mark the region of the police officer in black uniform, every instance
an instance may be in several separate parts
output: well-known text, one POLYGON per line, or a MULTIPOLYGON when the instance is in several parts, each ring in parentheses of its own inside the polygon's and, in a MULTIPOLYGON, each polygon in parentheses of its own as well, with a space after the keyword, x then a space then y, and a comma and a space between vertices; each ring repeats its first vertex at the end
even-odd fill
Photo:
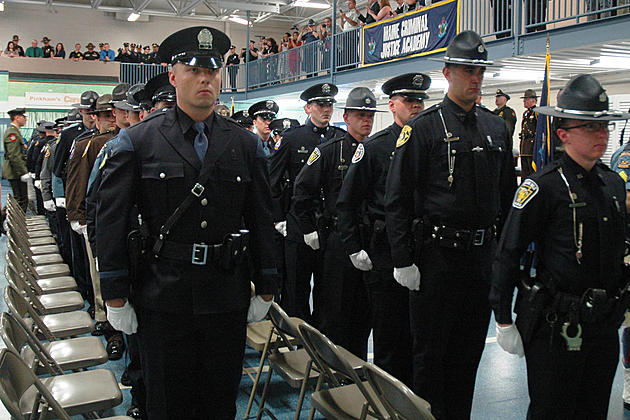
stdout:
POLYGON ((233 114, 231 118, 244 128, 248 130, 253 132, 254 128, 252 119, 249 114, 248 110, 242 110, 233 114))
POLYGON ((424 100, 429 97, 425 92, 430 86, 431 80, 429 76, 421 73, 408 73, 390 79, 383 84, 382 91, 390 97, 389 106, 394 118, 393 124, 370 137, 359 145, 343 183, 337 203, 338 224, 340 237, 345 246, 345 251, 356 268, 366 270, 360 260, 371 260, 373 267, 364 275, 370 303, 374 345, 374 363, 411 387, 411 339, 409 325, 408 289, 398 284, 392 276, 393 265, 385 227, 385 184, 389 167, 400 131, 407 121, 424 109, 424 100))
POLYGON ((239 56, 236 52, 236 46, 232 45, 229 51, 230 53, 226 60, 226 65, 228 65, 228 71, 230 83, 230 87, 232 92, 237 92, 237 76, 239 68, 240 60, 239 56))
POLYGON ((270 123, 275 119, 279 109, 278 105, 272 100, 264 100, 254 104, 248 109, 248 113, 251 117, 258 136, 266 156, 269 156, 274 150, 274 141, 271 135, 270 123))
POLYGON ((338 195, 352 159, 361 155, 364 149, 360 144, 371 132, 375 113, 377 109, 375 96, 367 87, 357 87, 350 92, 344 107, 344 120, 349 128, 346 135, 318 146, 314 149, 307 162, 296 178, 292 203, 294 212, 300 229, 304 234, 304 242, 314 250, 323 249, 323 273, 320 288, 321 293, 319 321, 319 327, 330 339, 364 360, 367 356, 367 340, 370 332, 369 311, 367 292, 363 278, 363 271, 371 270, 372 264, 367 256, 359 262, 346 258, 339 232, 336 206, 338 195), (323 197, 323 209, 320 201, 323 197))
POLYGON ((442 72, 449 83, 448 92, 442 102, 424 111, 412 119, 402 128, 388 175, 385 204, 387 231, 391 245, 395 280, 410 289, 410 309, 413 346, 414 392, 429 401, 437 418, 444 419, 469 418, 477 369, 484 348, 490 314, 488 299, 492 255, 495 249, 495 227, 501 225, 500 216, 507 214, 516 185, 512 154, 512 144, 504 121, 486 109, 474 105, 481 87, 485 66, 492 65, 485 46, 479 35, 472 31, 464 31, 456 36, 447 48, 442 72))
POLYGON ((169 108, 175 106, 176 98, 175 88, 169 81, 169 76, 168 72, 164 72, 153 77, 147 81, 144 89, 145 95, 151 102, 152 106, 151 111, 158 109, 169 108))
POLYGON ((533 160, 534 146, 538 118, 534 108, 536 106, 537 96, 536 92, 532 89, 527 89, 522 97, 524 105, 526 109, 523 114, 522 123, 522 129, 519 135, 520 141, 520 147, 521 169, 522 179, 532 174, 534 171, 532 164, 533 160))
POLYGON ((143 375, 147 393, 147 415, 149 419, 233 419, 236 413, 235 402, 241 375, 247 321, 257 321, 265 316, 276 288, 277 274, 268 244, 274 239, 266 158, 254 135, 212 111, 220 92, 223 57, 230 44, 229 37, 216 29, 202 26, 184 29, 169 36, 161 44, 160 59, 173 65, 169 81, 176 87, 177 106, 123 130, 104 165, 97 203, 96 236, 99 271, 103 296, 108 306, 108 319, 114 327, 128 334, 138 332, 143 375), (130 232, 128 221, 134 204, 141 215, 144 232, 127 239, 130 232), (250 281, 254 282, 257 295, 250 299, 250 281), (135 247, 133 237, 147 245, 135 247))
POLYGON ((301 125, 298 120, 294 119, 286 118, 278 118, 270 122, 269 127, 272 133, 274 144, 274 149, 276 150, 280 148, 282 137, 282 133, 286 130, 299 127, 301 125))
POLYGON ((507 102, 511 97, 500 89, 497 89, 495 99, 495 103, 497 107, 493 112, 500 117, 503 118, 508 126, 510 139, 512 139, 517 119, 515 111, 511 108, 507 106, 507 102))
POLYGON ((606 419, 611 388, 619 358, 619 341, 618 330, 630 302, 627 273, 623 271, 626 227, 625 187, 623 180, 599 160, 606 149, 611 121, 630 118, 630 114, 609 110, 609 100, 605 90, 592 75, 581 74, 571 79, 559 96, 557 106, 535 108, 536 113, 554 116, 552 127, 566 147, 564 156, 525 180, 517 191, 500 242, 495 263, 491 299, 497 323, 497 342, 508 352, 526 356, 530 403, 528 419, 606 419), (519 282, 519 257, 533 240, 537 255, 537 276, 533 282, 519 282), (511 307, 513 291, 518 284, 516 327, 512 324, 511 307))
POLYGON ((300 98, 307 102, 304 108, 309 117, 305 125, 284 131, 283 138, 280 147, 270 158, 270 176, 272 195, 276 201, 275 205, 274 219, 276 230, 286 237, 285 250, 285 257, 287 281, 283 286, 282 295, 282 306, 289 314, 315 324, 321 298, 318 294, 321 278, 321 261, 320 252, 304 244, 304 234, 298 226, 294 213, 290 211, 290 201, 292 196, 295 178, 305 164, 315 147, 336 137, 345 135, 345 131, 329 124, 333 110, 334 97, 339 89, 332 83, 315 84, 301 93, 300 98), (313 300, 314 304, 313 315, 311 314, 309 302, 311 275, 314 279, 313 300))

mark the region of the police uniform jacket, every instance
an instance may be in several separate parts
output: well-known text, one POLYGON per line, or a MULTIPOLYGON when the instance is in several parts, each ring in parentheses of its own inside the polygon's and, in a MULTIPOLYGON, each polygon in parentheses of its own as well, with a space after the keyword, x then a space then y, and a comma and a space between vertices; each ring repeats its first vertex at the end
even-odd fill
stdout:
POLYGON ((33 166, 32 171, 35 175, 35 180, 40 180, 40 173, 42 169, 44 157, 45 157, 48 144, 55 141, 55 136, 48 136, 43 139, 40 139, 40 147, 35 157, 33 166))
POLYGON ((28 172, 25 159, 25 150, 22 136, 19 128, 11 124, 5 131, 3 138, 5 158, 2 168, 2 177, 9 180, 14 179, 19 179, 20 177, 28 172))
POLYGON ((96 51, 90 51, 88 50, 83 53, 84 60, 92 61, 93 60, 99 60, 99 53, 96 51))
POLYGON ((370 137, 359 145, 354 155, 341 189, 337 203, 338 227, 341 239, 345 246, 348 255, 358 252, 367 245, 362 244, 359 228, 360 223, 367 221, 373 224, 375 220, 385 221, 385 208, 384 210, 386 178, 395 148, 396 141, 400 134, 402 128, 397 123, 393 124, 370 137), (362 216, 366 216, 367 220, 362 220, 362 216))
POLYGON ((521 156, 533 156, 534 143, 536 134, 537 120, 538 117, 536 112, 533 111, 533 108, 527 108, 523 114, 522 126, 521 135, 520 152, 521 156))
POLYGON ((275 145, 276 151, 270 156, 270 178, 272 195, 278 204, 273 208, 277 209, 274 215, 274 222, 287 220, 287 228, 288 238, 299 242, 303 242, 303 234, 298 227, 294 216, 290 211, 290 201, 293 190, 294 182, 298 174, 307 161, 315 147, 331 139, 345 135, 345 131, 334 126, 318 127, 309 120, 304 125, 283 131, 281 141, 275 145))
POLYGON ((42 164, 42 168, 39 175, 39 179, 41 180, 41 190, 43 201, 48 201, 53 199, 52 190, 52 164, 54 157, 54 153, 57 145, 57 141, 51 141, 45 146, 44 151, 44 158, 42 164))
POLYGON ((80 122, 61 131, 54 159, 53 168, 53 172, 57 177, 63 179, 65 182, 66 176, 67 165, 73 143, 76 137, 83 134, 87 131, 91 131, 81 122, 80 122))
POLYGON ((520 258, 530 243, 534 241, 537 258, 537 278, 552 291, 558 291, 581 297, 588 288, 606 289, 608 296, 614 296, 627 280, 622 277, 626 217, 624 181, 602 163, 598 163, 588 172, 565 154, 562 158, 525 180, 517 192, 500 241, 494 267, 491 300, 497 322, 510 324, 512 294, 519 275, 520 258), (579 264, 576 255, 577 250, 570 193, 560 173, 560 167, 566 178, 576 203, 576 223, 583 223, 583 240, 582 257, 579 264))
POLYGON ((480 107, 473 107, 471 111, 466 112, 446 96, 442 102, 418 114, 401 130, 387 180, 386 213, 387 230, 391 245, 394 267, 406 267, 414 263, 409 246, 411 242, 410 222, 415 218, 428 218, 432 224, 458 229, 486 229, 496 223, 501 213, 505 217, 509 208, 516 184, 512 153, 512 144, 505 122, 490 111, 480 107), (451 149, 451 159, 455 156, 451 184, 449 174, 448 143, 451 149), (440 114, 441 110, 448 131, 451 135, 449 143, 440 114))
POLYGON ((126 240, 129 232, 129 216, 136 205, 152 239, 159 236, 160 228, 190 193, 200 176, 200 171, 211 171, 203 191, 167 234, 165 240, 192 249, 193 244, 221 244, 226 236, 244 228, 250 231, 249 244, 250 266, 239 265, 235 270, 225 270, 214 265, 209 255, 207 265, 195 265, 191 262, 157 256, 150 252, 143 263, 131 297, 135 305, 155 311, 202 314, 245 310, 249 305, 250 281, 254 282, 257 294, 271 294, 276 292, 276 273, 272 244, 275 232, 272 221, 268 171, 266 159, 253 134, 214 113, 205 121, 208 150, 202 166, 193 146, 196 133, 192 127, 193 122, 178 106, 127 128, 116 138, 110 155, 103 166, 97 206, 96 227, 97 252, 103 299, 125 298, 131 294, 126 240))
POLYGON ((515 129, 517 119, 515 111, 511 108, 506 105, 501 107, 494 110, 493 112, 500 117, 504 119, 508 127, 510 139, 512 140, 515 129))
POLYGON ((348 170, 351 161, 359 142, 348 133, 343 137, 334 139, 319 146, 314 149, 307 162, 296 178, 292 203, 294 212, 297 218, 298 224, 302 232, 309 233, 316 230, 315 219, 316 212, 320 211, 322 197, 323 199, 323 216, 328 219, 336 219, 337 215, 336 208, 337 199, 345 176, 348 170))
POLYGON ((39 137, 38 135, 31 139, 27 148, 26 155, 26 162, 27 170, 32 173, 35 173, 35 163, 38 157, 41 150, 45 144, 45 140, 44 142, 45 137, 39 137))

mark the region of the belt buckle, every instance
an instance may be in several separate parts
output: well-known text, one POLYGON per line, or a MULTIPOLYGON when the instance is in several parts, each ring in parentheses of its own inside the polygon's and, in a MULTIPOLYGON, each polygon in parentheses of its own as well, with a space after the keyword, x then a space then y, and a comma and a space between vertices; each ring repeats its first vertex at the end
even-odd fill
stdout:
POLYGON ((483 245, 485 237, 486 231, 485 229, 479 229, 475 231, 474 232, 473 241, 473 245, 478 246, 479 246, 483 245))
POLYGON ((195 265, 205 265, 207 261, 208 249, 208 245, 194 243, 193 245, 191 263, 195 265), (198 255, 199 252, 202 252, 202 256, 198 255))
POLYGON ((193 188, 192 187, 191 193, 197 197, 200 197, 203 193, 205 189, 204 186, 198 183, 196 183, 193 188))

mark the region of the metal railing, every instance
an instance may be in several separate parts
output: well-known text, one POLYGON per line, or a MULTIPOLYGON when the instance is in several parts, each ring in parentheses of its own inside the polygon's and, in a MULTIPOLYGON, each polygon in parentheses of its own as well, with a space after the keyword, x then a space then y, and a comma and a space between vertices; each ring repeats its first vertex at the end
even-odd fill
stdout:
POLYGON ((147 64, 125 63, 120 63, 120 79, 121 83, 128 83, 132 85, 139 83, 145 83, 153 77, 163 72, 168 71, 168 67, 158 64, 147 64))

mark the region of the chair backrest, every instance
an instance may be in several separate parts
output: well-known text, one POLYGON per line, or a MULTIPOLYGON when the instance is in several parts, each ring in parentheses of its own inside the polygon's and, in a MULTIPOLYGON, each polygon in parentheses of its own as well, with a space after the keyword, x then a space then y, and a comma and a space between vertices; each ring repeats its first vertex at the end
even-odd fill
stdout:
POLYGON ((40 313, 44 312, 45 309, 34 290, 23 277, 18 274, 7 265, 6 271, 7 275, 6 278, 9 285, 22 294, 29 303, 31 307, 40 313))
POLYGON ((20 327, 16 328, 14 322, 11 322, 7 313, 2 313, 0 316, 0 335, 6 346, 6 347, 19 354, 20 354, 23 347, 28 344, 28 338, 25 332, 20 327))
MULTIPOLYGON (((56 339, 52 332, 48 329, 39 315, 25 298, 12 286, 6 286, 4 290, 4 299, 11 313, 16 316, 24 320, 27 316, 33 321, 33 327, 37 329, 48 341, 55 341, 56 339)), ((34 331, 31 327, 30 331, 34 331)))
POLYGON ((367 363, 363 368, 367 380, 385 408, 393 419, 404 420, 435 420, 431 412, 429 403, 421 398, 415 395, 407 386, 397 379, 373 364, 367 363))
POLYGON ((273 301, 268 313, 273 324, 276 329, 286 335, 298 338, 299 340, 300 336, 299 331, 297 326, 290 318, 286 312, 275 302, 273 301))
POLYGON ((39 395, 43 398, 36 398, 37 403, 32 412, 45 411, 50 407, 55 416, 63 420, 71 420, 70 417, 54 398, 50 392, 20 358, 17 354, 7 348, 0 350, 0 399, 3 403, 13 418, 20 420, 27 420, 20 408, 20 400, 24 394, 31 386, 36 386, 39 395))
POLYGON ((29 286, 36 295, 42 295, 43 291, 37 282, 31 271, 27 268, 28 260, 30 261, 30 258, 22 254, 19 250, 17 252, 15 249, 9 248, 7 252, 9 258, 7 264, 9 276, 18 276, 25 284, 29 286))

